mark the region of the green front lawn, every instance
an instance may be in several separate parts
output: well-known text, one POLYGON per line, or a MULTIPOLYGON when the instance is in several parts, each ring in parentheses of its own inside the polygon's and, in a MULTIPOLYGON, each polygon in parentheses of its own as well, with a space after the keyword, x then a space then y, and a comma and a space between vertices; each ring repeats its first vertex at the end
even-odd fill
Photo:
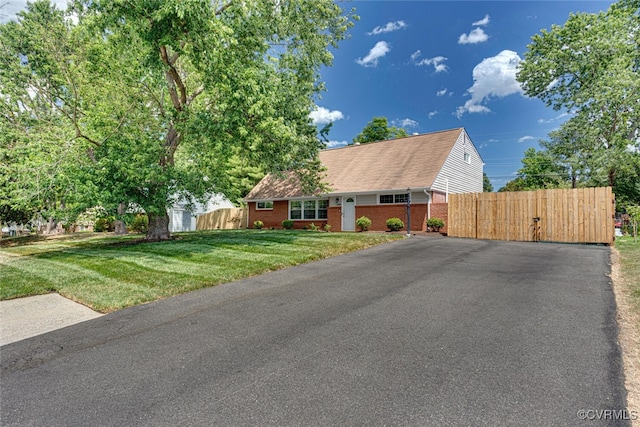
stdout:
POLYGON ((246 230, 183 233, 177 234, 178 240, 153 243, 131 244, 141 236, 114 237, 96 234, 74 235, 57 238, 21 241, 17 244, 0 246, 0 300, 46 293, 54 291, 102 312, 108 312, 174 295, 239 279, 388 242, 401 236, 382 233, 329 233, 302 231, 246 230))
POLYGON ((632 298, 631 302, 637 314, 640 315, 640 237, 637 243, 633 237, 618 237, 615 242, 615 246, 620 255, 621 279, 623 283, 629 290, 632 298))

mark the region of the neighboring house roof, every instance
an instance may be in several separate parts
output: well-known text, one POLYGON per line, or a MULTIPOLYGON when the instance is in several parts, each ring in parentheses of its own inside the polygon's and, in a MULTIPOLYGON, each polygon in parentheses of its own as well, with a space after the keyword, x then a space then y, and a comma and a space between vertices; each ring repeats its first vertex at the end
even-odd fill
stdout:
MULTIPOLYGON (((319 155, 320 161, 326 169, 326 175, 323 181, 330 189, 329 194, 355 193, 373 191, 398 190, 410 188, 430 188, 462 132, 464 128, 456 129, 412 136, 391 140, 368 143, 321 151, 319 155)), ((286 199, 305 196, 292 173, 283 177, 268 175, 259 182, 246 197, 246 201, 255 200, 286 199)))

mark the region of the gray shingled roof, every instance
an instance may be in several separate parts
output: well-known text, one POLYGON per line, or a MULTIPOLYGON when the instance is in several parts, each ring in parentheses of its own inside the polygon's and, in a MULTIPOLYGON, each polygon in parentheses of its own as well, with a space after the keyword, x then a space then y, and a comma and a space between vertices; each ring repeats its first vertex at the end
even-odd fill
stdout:
MULTIPOLYGON (((358 145, 320 151, 319 157, 326 170, 325 182, 333 193, 353 193, 386 190, 396 190, 408 188, 430 188, 464 128, 450 130, 358 145)), ((304 196, 295 178, 291 175, 284 179, 267 174, 252 190, 244 200, 270 200, 285 199, 304 196)))

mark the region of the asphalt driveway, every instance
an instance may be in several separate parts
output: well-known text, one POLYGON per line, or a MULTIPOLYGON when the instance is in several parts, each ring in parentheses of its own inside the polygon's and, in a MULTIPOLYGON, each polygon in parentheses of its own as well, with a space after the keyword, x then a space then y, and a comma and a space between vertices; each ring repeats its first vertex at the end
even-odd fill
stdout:
POLYGON ((120 426, 303 425, 625 425, 625 396, 615 320, 615 304, 609 277, 609 249, 604 247, 446 239, 413 238, 117 312, 87 322, 4 346, 0 350, 1 425, 116 425, 120 426))

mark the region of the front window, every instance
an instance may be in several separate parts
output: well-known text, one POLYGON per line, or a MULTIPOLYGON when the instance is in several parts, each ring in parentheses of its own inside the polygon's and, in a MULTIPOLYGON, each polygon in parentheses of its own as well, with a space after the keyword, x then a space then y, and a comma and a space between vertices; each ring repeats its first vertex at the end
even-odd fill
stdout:
POLYGON ((294 201, 290 201, 290 208, 289 217, 293 220, 298 220, 302 219, 306 220, 327 219, 328 217, 328 209, 329 201, 326 199, 322 200, 314 200, 294 201))
POLYGON ((387 194, 389 195, 380 195, 380 203, 383 204, 389 204, 394 203, 394 198, 392 194, 387 194))
POLYGON ((408 199, 408 194, 406 193, 404 194, 395 194, 394 197, 394 202, 397 203, 407 203, 408 199))
POLYGON ((273 201, 264 201, 260 202, 257 202, 256 209, 259 210, 273 210, 273 201))
POLYGON ((290 219, 302 219, 302 202, 300 201, 291 201, 290 204, 290 219))
POLYGON ((379 200, 380 204, 392 204, 407 203, 408 199, 408 193, 402 193, 400 194, 384 194, 379 196, 379 200))

